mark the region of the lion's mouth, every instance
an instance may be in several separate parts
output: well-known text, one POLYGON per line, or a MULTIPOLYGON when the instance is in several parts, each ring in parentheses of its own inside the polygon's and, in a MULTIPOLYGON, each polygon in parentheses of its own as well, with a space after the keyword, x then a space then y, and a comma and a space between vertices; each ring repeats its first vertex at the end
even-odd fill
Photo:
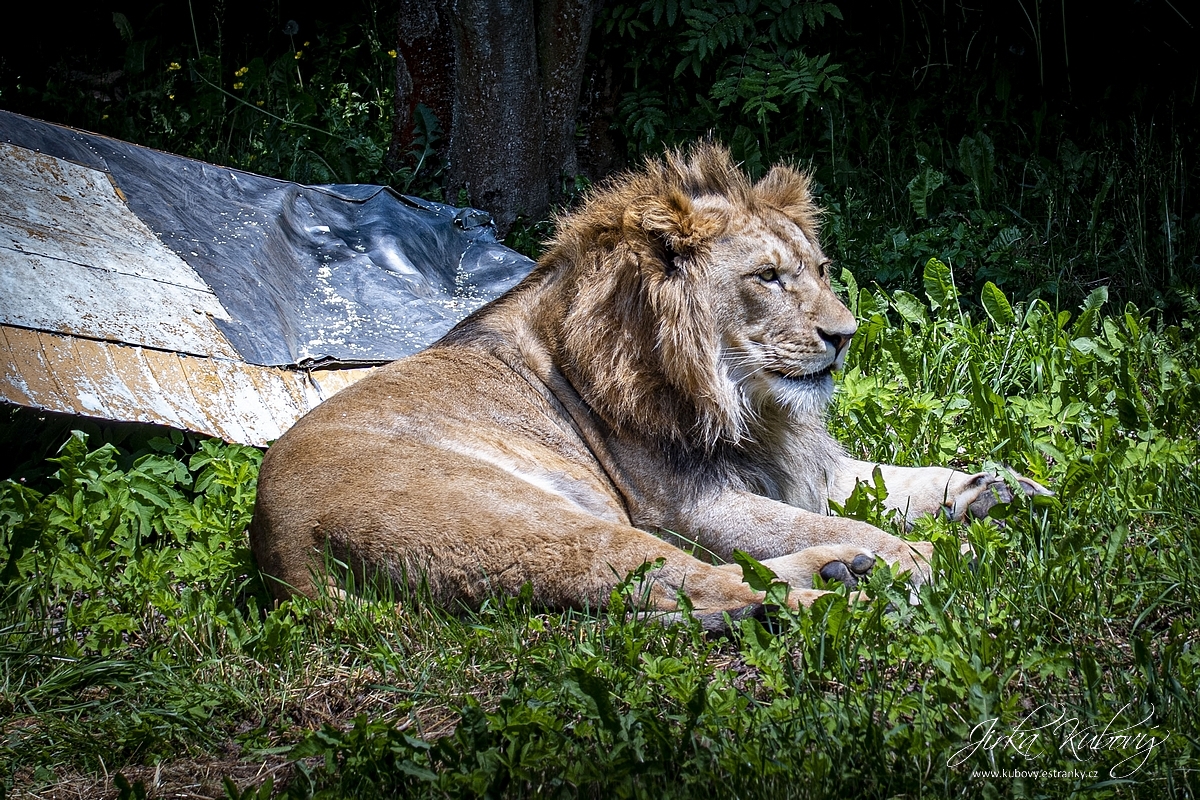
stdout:
POLYGON ((799 383, 807 383, 820 381, 832 374, 836 367, 833 362, 823 369, 815 372, 807 373, 790 373, 768 367, 765 371, 774 376, 787 381, 799 383))

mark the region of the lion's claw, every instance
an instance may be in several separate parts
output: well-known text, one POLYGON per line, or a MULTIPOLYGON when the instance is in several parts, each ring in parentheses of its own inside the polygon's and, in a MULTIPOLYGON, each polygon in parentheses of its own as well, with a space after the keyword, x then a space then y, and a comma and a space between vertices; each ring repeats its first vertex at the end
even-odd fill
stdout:
POLYGON ((862 576, 868 575, 875 566, 875 558, 864 554, 855 557, 850 564, 850 569, 855 575, 862 576))

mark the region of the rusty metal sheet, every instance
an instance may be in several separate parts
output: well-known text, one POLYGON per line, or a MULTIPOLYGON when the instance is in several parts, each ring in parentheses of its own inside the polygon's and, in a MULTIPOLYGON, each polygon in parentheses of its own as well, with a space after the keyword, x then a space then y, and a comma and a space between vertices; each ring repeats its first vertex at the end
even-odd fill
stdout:
POLYGON ((307 372, 253 365, 238 361, 193 356, 0 325, 1 400, 24 406, 103 419, 161 424, 261 447, 274 440, 312 407, 375 369, 369 368, 307 372))

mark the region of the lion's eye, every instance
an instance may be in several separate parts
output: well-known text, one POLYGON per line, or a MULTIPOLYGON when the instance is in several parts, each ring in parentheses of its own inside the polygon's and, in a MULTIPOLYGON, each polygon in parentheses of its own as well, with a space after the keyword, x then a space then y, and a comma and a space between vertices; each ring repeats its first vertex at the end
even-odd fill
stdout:
POLYGON ((778 282, 779 278, 779 275, 776 269, 772 267, 767 267, 762 269, 757 273, 757 277, 764 282, 778 282))

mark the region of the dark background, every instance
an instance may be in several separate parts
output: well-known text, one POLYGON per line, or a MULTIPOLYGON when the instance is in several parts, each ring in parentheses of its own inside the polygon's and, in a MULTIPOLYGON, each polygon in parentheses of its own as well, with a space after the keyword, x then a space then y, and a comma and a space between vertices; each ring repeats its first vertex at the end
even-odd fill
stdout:
MULTIPOLYGON (((388 48, 404 51, 400 34, 421 9, 445 19, 463 14, 468 0, 241 4, 196 0, 189 3, 124 2, 67 12, 57 4, 24 4, 11 10, 0 58, 0 107, 187 155, 303 182, 375 182, 452 203, 477 205, 493 212, 512 246, 536 256, 553 207, 569 206, 582 187, 654 153, 708 134, 725 139, 752 173, 783 157, 813 170, 821 200, 832 213, 825 246, 857 275, 890 286, 919 286, 920 267, 932 255, 954 262, 957 278, 975 289, 989 279, 1020 299, 1038 295, 1070 307, 1097 286, 1178 319, 1200 309, 1200 208, 1195 199, 1199 185, 1200 11, 1164 0, 1112 4, 1027 0, 977 4, 928 0, 841 3, 840 14, 802 35, 805 53, 827 54, 845 80, 838 93, 771 119, 772 146, 738 137, 739 108, 703 109, 712 75, 671 74, 683 24, 671 28, 648 8, 681 7, 678 0, 628 4, 581 0, 574 5, 595 15, 579 96, 574 154, 553 154, 535 171, 528 154, 542 151, 539 111, 525 112, 526 96, 497 102, 512 106, 513 130, 500 131, 486 118, 470 127, 444 109, 428 130, 385 106, 344 122, 323 90, 341 81, 365 96, 390 90, 396 109, 409 113, 418 99, 461 89, 454 75, 408 56, 415 85, 405 102, 388 48), (994 145, 995 191, 975 198, 961 159, 962 139, 982 136, 994 145), (639 91, 665 98, 665 120, 648 140, 636 138, 630 101, 639 91), (310 127, 278 124, 234 99, 237 70, 257 60, 264 66, 249 75, 260 107, 310 127), (926 166, 944 178, 925 215, 909 206, 910 183, 926 166), (608 22, 622 14, 643 20, 648 30, 626 38, 608 22), (1010 228, 1017 242, 999 252, 994 238, 1010 228), (295 86, 294 51, 303 50, 301 86, 295 86), (482 157, 466 166, 455 141, 482 157), (114 11, 129 22, 125 37, 114 22, 114 11), (510 148, 526 127, 533 141, 510 148)), ((497 58, 531 48, 532 33, 497 26, 489 42, 497 58)), ((511 15, 536 16, 569 3, 495 3, 511 15)), ((429 60, 447 55, 434 40, 429 60)))

